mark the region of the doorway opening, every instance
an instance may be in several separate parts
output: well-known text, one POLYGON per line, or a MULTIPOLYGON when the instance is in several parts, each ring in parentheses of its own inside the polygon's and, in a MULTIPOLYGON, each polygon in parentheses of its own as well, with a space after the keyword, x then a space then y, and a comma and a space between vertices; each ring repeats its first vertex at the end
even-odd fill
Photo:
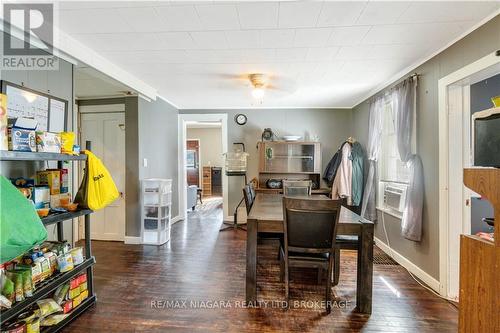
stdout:
POLYGON ((188 190, 188 199, 187 208, 193 210, 201 210, 218 205, 222 205, 223 198, 222 194, 222 170, 224 162, 222 146, 222 124, 219 120, 218 122, 188 122, 186 126, 186 170, 188 190), (196 197, 194 192, 196 187, 196 197))
POLYGON ((500 57, 493 53, 439 80, 439 187, 440 191, 439 201, 440 287, 441 295, 458 301, 459 289, 460 234, 475 234, 479 231, 488 231, 489 226, 481 219, 491 217, 492 211, 491 205, 478 194, 465 187, 463 183, 463 169, 478 166, 474 161, 473 115, 478 112, 484 111, 488 109, 495 109, 491 99, 500 93, 500 57))
POLYGON ((227 114, 179 114, 179 185, 180 213, 185 219, 190 212, 197 210, 211 209, 222 204, 224 220, 229 219, 228 208, 228 181, 224 171, 224 154, 227 150, 227 114))
MULTIPOLYGON (((124 241, 126 225, 125 176, 126 168, 125 151, 126 153, 125 138, 126 129, 125 122, 125 97, 135 93, 126 86, 117 81, 106 76, 95 69, 80 63, 75 69, 75 91, 76 103, 75 108, 76 112, 73 120, 77 129, 78 143, 83 150, 87 141, 91 142, 91 150, 103 163, 109 171, 120 193, 120 197, 103 209, 96 211, 93 215, 93 226, 91 230, 91 240, 124 241)), ((78 219, 73 227, 75 240, 84 238, 84 226, 83 219, 78 219)), ((83 175, 83 163, 77 181, 79 185, 83 175)))

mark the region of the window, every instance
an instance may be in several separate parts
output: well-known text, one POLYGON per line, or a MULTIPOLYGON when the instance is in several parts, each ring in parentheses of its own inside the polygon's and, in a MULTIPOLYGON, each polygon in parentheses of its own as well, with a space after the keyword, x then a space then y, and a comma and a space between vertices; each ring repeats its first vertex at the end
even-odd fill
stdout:
MULTIPOLYGON (((400 217, 404 208, 406 190, 410 177, 409 168, 400 160, 397 144, 397 139, 395 129, 395 116, 391 101, 388 101, 385 105, 383 112, 383 127, 381 141, 381 147, 378 166, 378 199, 377 205, 378 209, 385 211, 395 216, 400 217)), ((415 140, 412 140, 412 149, 415 150, 415 140)), ((416 132, 414 128, 413 134, 416 132)))

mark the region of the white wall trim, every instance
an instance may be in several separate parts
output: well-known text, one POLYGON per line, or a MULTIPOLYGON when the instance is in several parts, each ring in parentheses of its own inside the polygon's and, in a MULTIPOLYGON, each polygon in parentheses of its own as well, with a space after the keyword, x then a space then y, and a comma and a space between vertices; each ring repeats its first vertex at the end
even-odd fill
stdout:
POLYGON ((448 96, 447 90, 448 86, 491 66, 500 63, 500 57, 496 56, 495 51, 486 56, 438 80, 438 111, 439 133, 439 232, 439 270, 440 292, 442 296, 448 297, 448 287, 449 255, 448 251, 449 245, 448 238, 450 225, 448 208, 449 202, 449 162, 448 158, 449 152, 449 125, 448 96))
POLYGON ((381 84, 377 85, 374 89, 372 89, 350 108, 352 109, 394 82, 398 80, 417 68, 423 64, 436 56, 451 46, 491 20, 500 14, 500 9, 497 9, 492 13, 457 37, 446 44, 445 45, 429 55, 422 58, 414 62, 414 63, 400 71, 386 80, 381 84))
POLYGON ((406 269, 418 278, 432 289, 439 293, 440 287, 440 282, 424 271, 408 259, 402 255, 391 248, 386 244, 376 237, 374 237, 375 243, 380 249, 406 269))
POLYGON ((142 242, 141 237, 129 236, 125 236, 124 239, 124 243, 127 244, 142 244, 142 242))
MULTIPOLYGON (((179 135, 178 146, 178 171, 179 210, 179 214, 183 219, 186 217, 187 205, 187 193, 185 189, 187 188, 187 176, 185 164, 186 149, 187 131, 187 122, 192 121, 203 121, 216 122, 220 121, 222 124, 221 128, 222 136, 222 152, 228 152, 228 138, 227 115, 226 113, 214 113, 212 114, 178 114, 178 131, 179 135)), ((225 168, 223 164, 222 168, 223 194, 223 216, 228 216, 229 207, 228 206, 228 197, 229 193, 228 178, 225 173, 225 168)))

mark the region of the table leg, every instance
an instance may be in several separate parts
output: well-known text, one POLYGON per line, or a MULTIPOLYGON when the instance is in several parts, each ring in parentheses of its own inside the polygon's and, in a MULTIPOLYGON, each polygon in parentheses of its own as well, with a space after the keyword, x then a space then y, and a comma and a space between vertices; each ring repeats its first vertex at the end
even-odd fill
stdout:
POLYGON ((374 226, 370 223, 362 223, 361 232, 359 236, 358 247, 357 279, 356 300, 356 308, 359 313, 371 314, 372 310, 372 294, 373 272, 373 254, 374 226))
POLYGON ((247 222, 247 239, 246 262, 246 302, 256 302, 257 298, 257 288, 256 284, 257 280, 257 221, 249 219, 247 222))

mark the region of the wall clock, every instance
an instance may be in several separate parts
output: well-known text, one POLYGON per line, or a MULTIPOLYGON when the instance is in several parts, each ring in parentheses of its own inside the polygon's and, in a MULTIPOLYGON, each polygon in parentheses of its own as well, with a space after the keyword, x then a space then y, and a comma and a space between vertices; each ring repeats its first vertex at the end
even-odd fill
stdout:
POLYGON ((246 124, 247 120, 247 116, 243 114, 236 114, 234 118, 235 122, 239 125, 243 125, 246 124))

